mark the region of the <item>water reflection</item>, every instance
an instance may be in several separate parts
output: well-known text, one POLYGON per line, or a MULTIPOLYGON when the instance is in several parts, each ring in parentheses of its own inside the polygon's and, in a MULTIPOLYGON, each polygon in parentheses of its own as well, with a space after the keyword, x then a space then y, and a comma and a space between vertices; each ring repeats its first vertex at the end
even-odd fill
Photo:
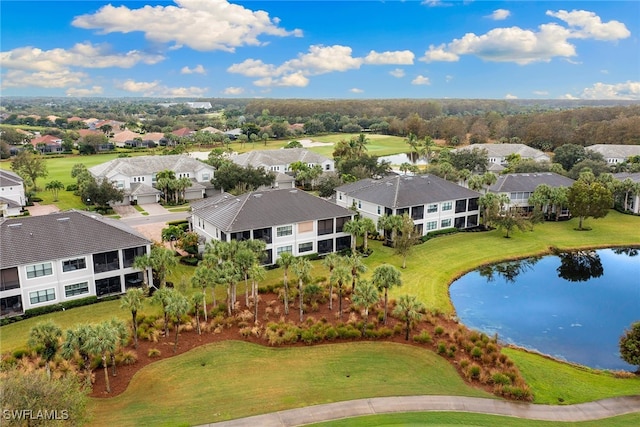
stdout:
POLYGON ((531 257, 533 258, 503 262, 502 263, 485 266, 478 269, 478 273, 483 277, 487 279, 487 282, 494 282, 496 275, 503 278, 509 283, 514 283, 517 276, 526 271, 531 270, 536 263, 540 260, 540 257, 531 257))
POLYGON ((405 153, 391 155, 381 156, 377 159, 380 161, 387 161, 394 165, 399 165, 403 163, 409 163, 415 165, 426 165, 427 163, 425 157, 419 157, 417 153, 413 152, 405 153))
POLYGON ((573 252, 565 252, 556 254, 560 259, 561 265, 557 268, 558 276, 561 278, 571 282, 584 282, 594 278, 601 277, 604 273, 604 269, 599 255, 594 251, 577 251, 573 252))

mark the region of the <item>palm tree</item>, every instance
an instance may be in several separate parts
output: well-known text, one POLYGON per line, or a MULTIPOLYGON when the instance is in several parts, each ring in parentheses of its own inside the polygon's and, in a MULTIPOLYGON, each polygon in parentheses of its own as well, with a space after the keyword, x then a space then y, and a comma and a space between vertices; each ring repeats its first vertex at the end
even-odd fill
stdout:
POLYGON ((46 360, 46 367, 47 377, 51 379, 50 363, 56 355, 60 347, 60 341, 62 334, 62 330, 57 325, 50 321, 46 321, 31 328, 29 333, 28 346, 34 349, 46 360))
POLYGON ((359 156, 363 154, 367 151, 367 147, 365 146, 370 142, 364 133, 360 133, 356 138, 353 138, 355 150, 358 156, 359 156))
POLYGON ((350 269, 344 264, 341 263, 335 267, 330 277, 330 283, 334 283, 338 286, 339 294, 339 313, 341 319, 342 317, 342 299, 343 285, 349 280, 351 276, 350 269))
POLYGON ((66 338, 61 347, 61 353, 64 358, 68 360, 73 358, 76 353, 82 358, 87 382, 91 381, 90 375, 91 369, 91 364, 90 355, 86 347, 86 343, 89 337, 93 332, 92 326, 86 324, 82 324, 73 329, 66 330, 66 338))
POLYGON ((162 189, 164 194, 165 202, 169 200, 169 193, 173 184, 176 179, 175 172, 171 170, 166 170, 156 173, 156 187, 162 189))
POLYGON ((309 274, 312 267, 311 262, 306 258, 297 258, 295 262, 293 263, 292 268, 298 279, 299 304, 300 306, 300 322, 304 321, 303 320, 304 294, 304 284, 310 280, 310 276, 309 274))
POLYGON ((405 176, 410 169, 411 171, 411 164, 407 162, 403 162, 399 167, 399 170, 404 173, 405 176))
POLYGON ((407 138, 405 141, 411 148, 412 152, 415 152, 417 156, 419 153, 419 142, 418 138, 414 133, 410 132, 407 136, 407 138))
POLYGON ((482 175, 482 179, 484 184, 487 187, 489 187, 497 182, 497 177, 494 173, 487 171, 482 175))
POLYGON ((169 318, 168 313, 167 306, 169 303, 173 292, 175 292, 173 288, 162 287, 153 293, 153 297, 152 298, 153 302, 160 303, 162 307, 163 312, 164 324, 164 333, 165 337, 168 336, 168 322, 169 318))
POLYGON ((137 350, 138 346, 137 327, 138 327, 137 320, 137 313, 143 306, 144 291, 139 288, 129 288, 126 292, 121 299, 120 307, 126 309, 130 311, 132 316, 132 328, 134 340, 134 346, 137 350))
POLYGON ((401 319, 405 321, 405 340, 409 341, 409 333, 411 325, 411 321, 415 320, 416 321, 420 320, 422 316, 422 312, 424 309, 424 305, 418 301, 417 301, 415 296, 406 295, 402 295, 399 299, 393 313, 401 319))
POLYGON ((377 227, 391 233, 390 240, 391 245, 394 245, 397 231, 399 230, 402 225, 402 217, 398 215, 387 215, 385 214, 379 218, 377 227))
POLYGON ((150 256, 146 255, 135 256, 133 264, 133 268, 137 269, 142 270, 143 274, 143 284, 146 289, 149 285, 148 278, 149 269, 152 269, 153 267, 150 256))
POLYGON ((388 307, 388 289, 395 287, 399 287, 402 283, 400 270, 393 266, 388 264, 384 264, 379 266, 374 270, 372 279, 373 283, 380 291, 384 290, 384 319, 383 323, 386 324, 388 307))
POLYGON ((427 164, 429 164, 433 148, 436 145, 434 140, 429 136, 425 136, 424 141, 421 147, 420 146, 420 151, 419 155, 426 158, 427 164))
POLYGON ((176 191, 176 204, 180 203, 179 202, 179 195, 182 200, 186 199, 185 198, 185 190, 193 185, 193 183, 190 178, 184 177, 182 177, 177 180, 175 185, 176 191))
POLYGON ((238 251, 234 260, 238 267, 244 279, 245 285, 245 306, 249 307, 249 287, 248 283, 249 275, 249 271, 255 262, 257 261, 255 253, 251 250, 247 248, 243 247, 238 251))
POLYGON ((235 295, 237 283, 241 278, 237 265, 231 261, 224 261, 216 267, 215 273, 217 278, 216 282, 226 287, 227 295, 227 313, 230 317, 235 309, 235 295))
POLYGON ((166 277, 178 263, 175 257, 175 252, 169 249, 159 246, 153 246, 151 249, 150 262, 155 273, 159 280, 161 288, 165 286, 166 277))
POLYGON ((208 286, 211 286, 214 306, 215 308, 215 289, 216 279, 215 274, 212 268, 211 268, 203 262, 198 265, 195 270, 193 275, 191 278, 191 283, 193 287, 202 288, 202 306, 204 311, 205 323, 207 320, 207 314, 206 295, 205 291, 208 286))
POLYGON ((364 309, 364 314, 363 335, 368 321, 369 309, 379 301, 379 291, 369 280, 360 280, 355 288, 352 299, 354 304, 358 307, 364 309))
POLYGON ((53 201, 56 202, 58 201, 58 197, 59 191, 65 188, 64 184, 60 181, 58 180, 55 180, 48 182, 45 187, 45 190, 48 190, 52 192, 53 196, 53 201))
MULTIPOLYGON (((332 252, 326 256, 323 260, 323 265, 329 269, 329 276, 331 277, 333 271, 335 267, 340 263, 341 257, 337 254, 332 252)), ((329 279, 329 309, 332 310, 333 281, 329 279)))
POLYGON ((349 256, 345 258, 346 264, 350 270, 351 275, 352 279, 352 293, 355 289, 356 281, 360 276, 360 274, 366 272, 367 268, 365 264, 362 262, 362 258, 360 254, 354 252, 349 256))
POLYGON ((402 256, 403 261, 402 268, 406 268, 406 259, 412 248, 417 242, 418 238, 416 235, 415 224, 409 215, 405 213, 401 218, 401 226, 398 231, 399 232, 394 245, 396 253, 402 256))
POLYGON ((249 275, 252 281, 252 294, 254 306, 254 322, 257 322, 258 316, 258 304, 259 300, 258 289, 258 283, 264 279, 266 275, 266 271, 264 267, 256 263, 253 264, 249 271, 249 275))
POLYGON ((376 226, 372 219, 367 217, 361 217, 359 221, 360 221, 361 230, 363 237, 363 250, 366 255, 368 252, 368 234, 377 232, 376 226))
POLYGON ((86 341, 85 346, 89 354, 100 356, 102 361, 102 366, 104 370, 106 392, 110 393, 111 391, 108 372, 107 357, 110 353, 115 352, 118 341, 117 331, 113 327, 110 322, 105 321, 92 328, 91 334, 86 341))
POLYGON ((352 252, 356 252, 357 238, 361 233, 361 227, 360 223, 358 219, 352 219, 343 224, 343 232, 351 234, 352 238, 351 244, 351 248, 352 252))
POLYGON ((458 174, 461 180, 463 185, 467 184, 467 182, 470 178, 472 176, 472 172, 468 169, 465 168, 465 169, 460 170, 458 174))
POLYGON ((288 271, 289 267, 294 263, 295 257, 291 253, 287 252, 282 252, 277 260, 277 264, 283 268, 283 273, 284 277, 283 281, 284 293, 284 303, 285 315, 288 315, 289 310, 288 303, 288 271))
POLYGON ((112 375, 115 377, 117 373, 116 370, 116 352, 119 347, 125 347, 127 344, 129 336, 129 332, 127 326, 123 321, 118 319, 112 318, 109 322, 114 331, 116 335, 116 348, 110 354, 111 361, 112 367, 112 375))
MULTIPOLYGON (((198 335, 201 335, 201 330, 199 318, 199 312, 202 305, 205 300, 205 296, 204 292, 196 292, 191 295, 191 301, 190 299, 191 304, 194 308, 196 320, 196 326, 198 335)), ((206 310, 205 313, 206 315, 206 310)))
POLYGON ((176 291, 171 294, 166 308, 168 313, 173 317, 173 321, 175 330, 175 338, 173 352, 176 353, 177 349, 179 330, 182 318, 188 312, 190 304, 188 299, 183 295, 176 291))

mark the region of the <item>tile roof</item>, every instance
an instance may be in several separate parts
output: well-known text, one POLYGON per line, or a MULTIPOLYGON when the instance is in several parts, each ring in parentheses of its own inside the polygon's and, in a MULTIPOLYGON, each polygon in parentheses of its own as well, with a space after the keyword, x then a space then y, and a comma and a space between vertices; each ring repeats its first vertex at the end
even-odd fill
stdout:
POLYGON ((235 198, 235 196, 225 192, 221 192, 221 193, 206 197, 204 199, 192 202, 190 204, 192 211, 213 205, 219 204, 221 202, 228 199, 235 198))
POLYGON ((135 196, 153 195, 162 193, 157 189, 143 183, 131 183, 130 188, 127 193, 128 195, 135 196))
POLYGON ((640 155, 640 145, 631 145, 609 144, 595 144, 584 148, 602 154, 606 158, 626 158, 634 156, 640 155))
POLYGON ((426 175, 404 176, 399 175, 378 179, 366 179, 338 187, 336 191, 345 193, 350 197, 390 208, 400 208, 459 199, 480 197, 481 194, 433 175, 426 175))
POLYGON ((455 149, 451 152, 456 152, 462 150, 471 150, 475 148, 484 149, 488 152, 488 157, 506 157, 511 154, 519 154, 522 158, 541 159, 548 159, 548 157, 545 153, 541 151, 522 144, 515 144, 507 143, 503 144, 497 143, 496 144, 489 143, 485 144, 476 144, 455 149))
POLYGON ((3 187, 23 184, 24 182, 22 178, 14 172, 2 169, 0 169, 0 187, 3 187))
POLYGON ((255 191, 235 197, 221 199, 218 204, 211 204, 202 208, 193 210, 193 215, 203 218, 224 232, 233 232, 295 223, 307 221, 337 217, 353 216, 354 212, 300 190, 292 189, 274 189, 276 190, 255 191))
POLYGON ((518 173, 502 175, 498 176, 496 182, 487 189, 490 191, 496 193, 521 191, 526 192, 533 192, 538 185, 545 184, 553 188, 560 187, 569 187, 574 183, 573 179, 551 172, 545 172, 543 173, 518 173))
POLYGON ((301 148, 294 148, 290 149, 268 150, 257 150, 230 157, 233 162, 244 167, 251 165, 255 167, 262 166, 266 168, 271 166, 289 164, 299 161, 306 163, 320 164, 330 159, 314 152, 301 148))
POLYGON ((93 167, 89 169, 90 173, 97 177, 110 177, 116 174, 122 174, 129 177, 133 176, 154 174, 164 170, 171 170, 177 173, 186 172, 194 172, 203 169, 214 171, 213 167, 204 163, 185 154, 177 155, 141 156, 122 158, 117 158, 93 167))
POLYGON ((23 206, 14 200, 2 197, 0 197, 0 205, 6 204, 8 208, 19 208, 23 206))
POLYGON ((631 173, 625 172, 621 172, 623 173, 616 173, 612 175, 615 179, 622 181, 626 180, 624 179, 629 179, 636 183, 640 183, 640 172, 631 173))
POLYGON ((0 264, 4 268, 77 256, 146 245, 152 243, 148 239, 121 221, 106 218, 92 213, 73 210, 40 216, 16 218, 0 220, 0 264))

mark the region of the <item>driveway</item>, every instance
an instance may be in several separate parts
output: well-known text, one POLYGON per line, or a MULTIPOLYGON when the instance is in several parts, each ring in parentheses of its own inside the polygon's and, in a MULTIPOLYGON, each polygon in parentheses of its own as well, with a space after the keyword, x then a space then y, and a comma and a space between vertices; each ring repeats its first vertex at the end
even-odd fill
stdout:
POLYGON ((169 214, 170 212, 158 203, 155 203, 151 204, 143 204, 139 206, 146 211, 150 215, 160 215, 169 214))
POLYGON ((60 212, 60 209, 56 205, 52 204, 45 205, 41 205, 35 201, 34 206, 27 206, 26 208, 29 212, 30 216, 37 216, 46 215, 51 213, 60 212))
POLYGON ((133 206, 129 205, 117 205, 112 207, 115 213, 121 217, 122 218, 134 217, 138 216, 142 216, 141 213, 136 210, 133 206))

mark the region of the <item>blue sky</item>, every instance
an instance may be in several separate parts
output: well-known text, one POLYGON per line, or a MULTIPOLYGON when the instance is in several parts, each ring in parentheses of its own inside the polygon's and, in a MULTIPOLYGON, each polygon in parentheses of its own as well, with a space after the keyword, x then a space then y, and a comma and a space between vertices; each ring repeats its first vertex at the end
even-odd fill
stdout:
POLYGON ((370 98, 603 99, 640 99, 640 1, 434 1, 233 1, 222 0, 54 1, 2 0, 0 7, 0 61, 2 96, 190 97, 343 98, 370 98))

